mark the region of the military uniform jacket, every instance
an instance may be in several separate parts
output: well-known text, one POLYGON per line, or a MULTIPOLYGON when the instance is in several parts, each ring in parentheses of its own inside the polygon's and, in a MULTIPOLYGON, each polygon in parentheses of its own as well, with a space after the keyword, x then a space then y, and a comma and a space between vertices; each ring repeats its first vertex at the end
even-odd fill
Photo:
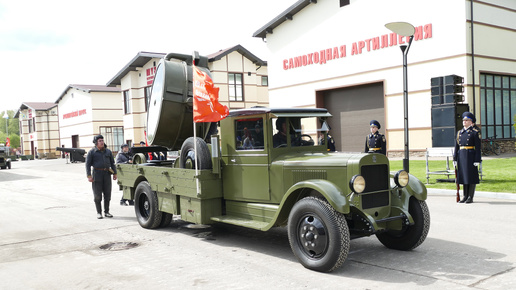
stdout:
POLYGON ((453 160, 457 162, 457 174, 458 184, 478 184, 479 180, 478 167, 474 166, 473 162, 481 162, 481 141, 479 129, 475 126, 470 126, 469 128, 458 131, 456 138, 453 160))
POLYGON ((93 147, 88 153, 86 159, 86 170, 87 176, 92 176, 95 181, 103 181, 104 177, 110 178, 109 170, 110 168, 113 172, 113 174, 116 174, 116 168, 112 152, 108 149, 100 150, 96 147, 93 147), (105 170, 99 170, 103 168, 105 170))
POLYGON ((366 137, 365 148, 364 152, 367 153, 380 153, 386 155, 386 141, 385 136, 377 132, 374 134, 370 134, 366 137))
POLYGON ((131 159, 131 157, 129 153, 125 153, 121 151, 117 154, 116 159, 116 163, 118 164, 122 164, 129 163, 129 162, 131 159))

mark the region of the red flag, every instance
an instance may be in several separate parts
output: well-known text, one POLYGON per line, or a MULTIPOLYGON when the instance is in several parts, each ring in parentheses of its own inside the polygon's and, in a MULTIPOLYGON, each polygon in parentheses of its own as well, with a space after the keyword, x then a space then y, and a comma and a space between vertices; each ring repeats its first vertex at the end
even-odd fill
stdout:
POLYGON ((218 102, 218 96, 219 88, 215 87, 210 76, 200 70, 195 66, 193 66, 193 116, 194 122, 217 122, 226 117, 229 113, 228 107, 223 105, 218 102))
POLYGON ((6 147, 10 147, 10 139, 8 136, 6 139, 6 147))

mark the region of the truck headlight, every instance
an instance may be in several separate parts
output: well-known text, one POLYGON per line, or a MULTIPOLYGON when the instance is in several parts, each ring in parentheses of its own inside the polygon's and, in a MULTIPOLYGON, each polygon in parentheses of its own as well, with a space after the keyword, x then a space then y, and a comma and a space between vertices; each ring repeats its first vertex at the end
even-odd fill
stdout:
POLYGON ((406 187, 409 181, 409 173, 403 170, 399 170, 394 176, 394 180, 397 186, 402 187, 406 187))
POLYGON ((365 190, 366 182, 365 184, 365 179, 360 175, 354 175, 351 179, 349 185, 351 190, 356 193, 361 193, 365 190))

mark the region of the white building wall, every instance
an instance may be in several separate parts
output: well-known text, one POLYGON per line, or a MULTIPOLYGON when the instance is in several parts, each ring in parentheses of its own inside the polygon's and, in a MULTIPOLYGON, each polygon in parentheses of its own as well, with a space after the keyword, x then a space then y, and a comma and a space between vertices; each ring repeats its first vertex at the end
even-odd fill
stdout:
MULTIPOLYGON (((386 120, 385 126, 390 149, 398 150, 403 148, 403 91, 402 54, 398 44, 377 49, 367 49, 367 40, 392 34, 384 25, 390 22, 409 22, 416 27, 431 28, 422 39, 413 41, 408 56, 409 121, 411 148, 420 150, 431 146, 431 115, 430 78, 453 74, 465 77, 466 103, 473 103, 469 54, 471 50, 469 24, 469 2, 441 0, 432 1, 414 0, 384 0, 352 1, 350 5, 341 8, 337 0, 320 0, 295 14, 292 21, 288 20, 274 29, 272 34, 267 34, 267 47, 272 53, 268 62, 270 107, 298 107, 315 106, 315 92, 323 90, 379 82, 384 84, 386 120), (312 57, 327 49, 338 49, 337 57, 322 63, 305 64, 295 68, 284 68, 285 63, 299 56, 312 57), (358 45, 364 41, 364 47, 359 54, 352 54, 353 45, 358 45), (340 49, 345 45, 345 57, 340 49)), ((481 3, 475 3, 474 20, 485 24, 475 23, 475 79, 478 86, 479 71, 514 72, 514 62, 506 61, 515 59, 516 44, 514 10, 502 9, 481 3), (501 60, 495 57, 506 58, 501 60)), ((516 6, 516 1, 489 1, 496 5, 516 6)))
POLYGON ((72 135, 79 135, 79 148, 88 149, 92 143, 90 136, 94 135, 93 128, 91 124, 93 119, 91 95, 81 90, 72 88, 68 90, 59 102, 59 121, 61 146, 72 148, 72 135))

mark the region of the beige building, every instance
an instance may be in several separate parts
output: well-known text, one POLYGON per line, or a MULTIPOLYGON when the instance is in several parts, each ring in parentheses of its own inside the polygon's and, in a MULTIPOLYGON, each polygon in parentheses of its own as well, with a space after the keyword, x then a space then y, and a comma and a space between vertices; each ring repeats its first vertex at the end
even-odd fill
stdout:
POLYGON ((24 102, 20 107, 14 118, 18 118, 19 122, 20 133, 21 155, 31 155, 37 158, 46 157, 57 153, 55 149, 59 144, 59 131, 58 108, 57 104, 46 102, 24 102))
POLYGON ((54 148, 57 146, 69 148, 81 148, 87 151, 93 146, 92 142, 94 135, 103 134, 106 145, 114 152, 118 151, 123 142, 124 130, 122 118, 123 114, 123 107, 120 101, 120 90, 117 88, 108 87, 101 85, 83 85, 71 84, 66 88, 55 102, 59 109, 58 115, 59 119, 58 129, 60 142, 54 148))
MULTIPOLYGON (((215 86, 219 87, 219 101, 231 109, 244 108, 255 106, 268 106, 268 87, 267 64, 240 45, 236 46, 208 55, 210 68, 215 86)), ((140 52, 108 82, 106 86, 120 88, 123 111, 124 141, 130 145, 137 144, 145 139, 147 105, 150 98, 151 88, 158 62, 167 54, 163 53, 140 52)))

